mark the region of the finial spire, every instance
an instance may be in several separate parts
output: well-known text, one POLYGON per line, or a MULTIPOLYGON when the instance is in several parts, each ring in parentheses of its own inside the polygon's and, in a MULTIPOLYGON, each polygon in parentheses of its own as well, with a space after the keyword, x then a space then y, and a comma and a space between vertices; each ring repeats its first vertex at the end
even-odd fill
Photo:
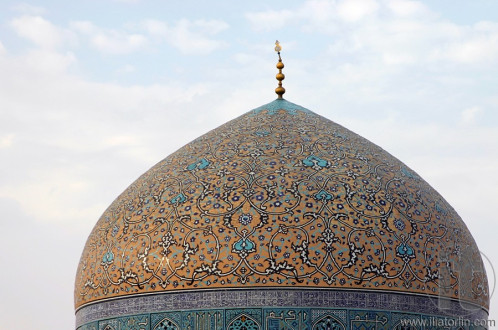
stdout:
POLYGON ((282 87, 282 82, 285 78, 285 75, 281 72, 284 67, 280 54, 280 52, 282 48, 278 40, 276 40, 275 45, 275 50, 278 54, 279 60, 276 66, 279 71, 276 76, 276 79, 279 81, 278 86, 275 90, 276 94, 278 95, 278 99, 282 99, 283 97, 282 96, 285 92, 285 88, 282 87))

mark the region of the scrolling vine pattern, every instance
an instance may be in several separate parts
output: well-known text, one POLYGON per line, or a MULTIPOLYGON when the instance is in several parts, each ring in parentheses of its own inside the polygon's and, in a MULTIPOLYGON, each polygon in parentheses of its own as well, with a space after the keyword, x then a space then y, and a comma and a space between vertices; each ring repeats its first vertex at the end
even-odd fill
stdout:
POLYGON ((278 100, 250 112, 198 138, 160 162, 143 175, 112 203, 102 216, 89 237, 79 265, 75 296, 76 306, 101 299, 138 293, 185 289, 288 286, 298 287, 378 289, 442 295, 488 305, 487 284, 477 248, 463 222, 442 197, 414 172, 379 147, 329 120, 284 100, 278 100), (465 274, 469 280, 468 284, 458 280, 465 274))

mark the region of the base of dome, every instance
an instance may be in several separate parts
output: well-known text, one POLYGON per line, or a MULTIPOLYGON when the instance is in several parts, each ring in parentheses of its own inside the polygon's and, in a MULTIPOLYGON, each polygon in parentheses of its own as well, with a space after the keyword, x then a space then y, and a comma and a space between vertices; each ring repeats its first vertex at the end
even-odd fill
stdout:
POLYGON ((324 328, 345 329, 365 328, 388 329, 411 325, 413 329, 436 326, 475 326, 484 323, 488 316, 487 311, 478 306, 461 301, 433 296, 371 291, 315 289, 264 289, 207 290, 184 292, 171 292, 122 298, 98 302, 81 307, 76 313, 76 326, 78 330, 97 329, 121 329, 131 324, 140 325, 139 329, 242 329, 241 326, 250 329, 320 329, 324 328))

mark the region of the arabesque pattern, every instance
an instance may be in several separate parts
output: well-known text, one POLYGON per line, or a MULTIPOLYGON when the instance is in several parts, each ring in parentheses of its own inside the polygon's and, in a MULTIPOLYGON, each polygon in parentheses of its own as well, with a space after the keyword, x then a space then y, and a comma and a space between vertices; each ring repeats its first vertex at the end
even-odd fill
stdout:
MULTIPOLYGON (((365 289, 436 295, 468 301, 488 308, 487 283, 480 256, 474 241, 462 220, 443 198, 413 171, 379 147, 344 128, 310 111, 284 100, 276 101, 254 110, 198 138, 154 166, 120 195, 104 213, 89 237, 79 265, 75 293, 75 307, 107 298, 179 290, 225 289, 247 287, 288 287, 365 289)), ((234 321, 232 328, 254 321, 247 318, 234 321)), ((335 321, 324 318, 326 325, 335 321)))

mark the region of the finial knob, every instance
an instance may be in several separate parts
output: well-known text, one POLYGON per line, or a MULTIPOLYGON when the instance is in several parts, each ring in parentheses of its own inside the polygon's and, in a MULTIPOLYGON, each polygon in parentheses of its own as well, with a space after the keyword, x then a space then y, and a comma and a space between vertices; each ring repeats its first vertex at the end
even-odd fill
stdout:
POLYGON ((279 60, 276 66, 279 71, 280 72, 276 75, 276 79, 279 81, 278 86, 275 90, 276 94, 277 94, 279 99, 280 99, 284 98, 282 96, 285 92, 285 88, 282 87, 282 82, 285 78, 285 75, 281 72, 284 67, 280 54, 280 52, 282 48, 278 40, 276 40, 275 45, 275 50, 278 54, 279 60))
POLYGON ((275 45, 275 50, 277 53, 281 51, 282 47, 281 47, 279 42, 277 39, 275 43, 276 47, 275 45))

